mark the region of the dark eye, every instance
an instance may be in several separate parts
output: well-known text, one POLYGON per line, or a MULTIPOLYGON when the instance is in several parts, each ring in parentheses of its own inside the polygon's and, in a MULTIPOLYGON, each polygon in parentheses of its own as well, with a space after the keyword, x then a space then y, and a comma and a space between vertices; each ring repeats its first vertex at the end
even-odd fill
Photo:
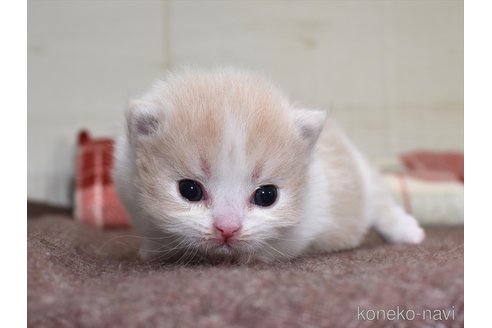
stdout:
POLYGON ((203 192, 201 187, 199 183, 195 181, 188 179, 183 180, 179 181, 179 190, 181 195, 186 199, 190 201, 195 202, 199 201, 203 199, 203 192))
POLYGON ((266 185, 259 187, 255 192, 253 196, 253 203, 259 206, 266 207, 271 205, 276 201, 277 197, 277 188, 273 185, 266 185))

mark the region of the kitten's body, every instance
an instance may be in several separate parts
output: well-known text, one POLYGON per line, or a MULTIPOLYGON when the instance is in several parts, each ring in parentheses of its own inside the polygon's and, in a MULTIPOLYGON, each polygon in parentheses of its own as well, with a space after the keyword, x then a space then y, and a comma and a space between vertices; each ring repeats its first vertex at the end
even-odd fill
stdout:
POLYGON ((353 248, 359 244, 368 228, 372 226, 390 242, 419 243, 425 236, 414 218, 404 212, 390 197, 377 174, 344 135, 332 119, 326 119, 322 113, 294 108, 278 89, 257 75, 234 70, 219 70, 211 72, 187 72, 160 83, 142 99, 131 106, 128 116, 128 131, 117 140, 115 178, 118 191, 138 231, 144 236, 140 253, 145 258, 157 258, 186 261, 199 257, 214 259, 230 258, 239 261, 289 259, 311 251, 330 251, 353 248), (192 203, 181 196, 176 183, 184 179, 198 181, 204 190, 204 200, 192 203), (258 207, 252 200, 255 190, 263 185, 275 185, 278 189, 278 198, 272 206, 258 207), (236 224, 239 228, 233 231, 233 238, 226 238, 218 224, 236 224))

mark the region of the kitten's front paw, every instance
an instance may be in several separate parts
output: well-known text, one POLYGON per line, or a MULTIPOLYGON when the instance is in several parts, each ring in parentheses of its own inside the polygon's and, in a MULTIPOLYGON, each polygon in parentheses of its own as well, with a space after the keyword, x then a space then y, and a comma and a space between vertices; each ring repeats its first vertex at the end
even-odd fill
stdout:
POLYGON ((150 262, 155 261, 155 259, 159 257, 160 251, 163 248, 150 240, 142 240, 141 243, 138 253, 141 260, 145 262, 150 262))
POLYGON ((139 255, 139 257, 142 261, 147 262, 151 260, 152 259, 152 255, 151 254, 147 249, 141 248, 140 248, 138 253, 139 255))

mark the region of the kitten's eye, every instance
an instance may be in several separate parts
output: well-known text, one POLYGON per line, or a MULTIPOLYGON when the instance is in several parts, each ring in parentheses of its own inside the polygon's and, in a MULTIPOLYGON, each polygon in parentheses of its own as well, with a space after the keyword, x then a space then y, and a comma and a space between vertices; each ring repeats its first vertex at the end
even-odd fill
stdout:
POLYGON ((276 201, 277 197, 277 190, 276 186, 272 185, 265 185, 263 186, 262 186, 256 190, 253 196, 253 203, 259 206, 266 207, 271 205, 276 201))
POLYGON ((196 202, 202 200, 203 198, 203 192, 201 187, 199 183, 195 181, 188 179, 183 180, 179 181, 179 190, 181 195, 186 199, 192 202, 196 202))

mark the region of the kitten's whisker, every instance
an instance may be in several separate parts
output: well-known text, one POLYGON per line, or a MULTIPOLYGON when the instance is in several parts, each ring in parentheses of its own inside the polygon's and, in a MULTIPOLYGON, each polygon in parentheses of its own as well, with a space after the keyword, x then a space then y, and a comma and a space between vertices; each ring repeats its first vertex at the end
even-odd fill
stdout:
POLYGON ((279 240, 284 241, 312 241, 312 238, 302 239, 289 239, 277 237, 269 237, 269 239, 279 240))
POLYGON ((287 255, 277 249, 271 245, 267 242, 262 241, 261 244, 267 246, 279 254, 287 259, 290 259, 290 256, 287 255))
POLYGON ((164 257, 165 255, 170 254, 171 256, 174 255, 169 253, 174 253, 174 251, 182 249, 183 244, 187 241, 184 237, 179 239, 174 241, 174 242, 178 243, 170 248, 168 247, 172 245, 172 243, 160 245, 162 247, 156 250, 149 250, 149 252, 154 252, 160 254, 158 257, 159 259, 164 257))
POLYGON ((152 239, 153 240, 160 240, 165 239, 172 238, 171 236, 165 237, 150 237, 141 235, 129 234, 127 235, 121 235, 115 236, 111 238, 106 241, 100 246, 96 248, 95 247, 95 251, 100 251, 109 244, 119 239, 126 238, 132 238, 144 240, 152 239))

